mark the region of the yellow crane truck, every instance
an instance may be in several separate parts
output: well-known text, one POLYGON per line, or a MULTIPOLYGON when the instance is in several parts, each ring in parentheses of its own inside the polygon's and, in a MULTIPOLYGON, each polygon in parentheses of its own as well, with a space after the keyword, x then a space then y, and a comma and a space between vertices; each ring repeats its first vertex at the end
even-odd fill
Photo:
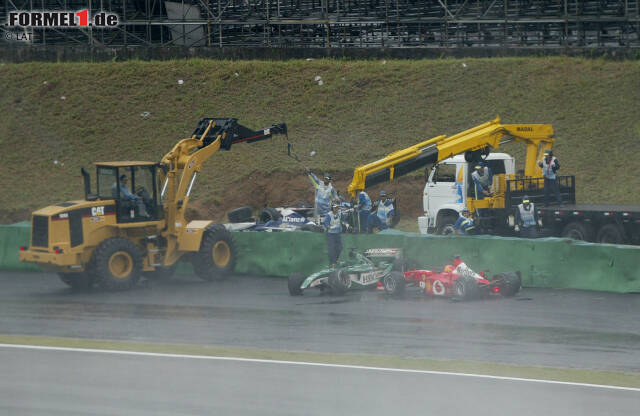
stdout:
POLYGON ((220 149, 229 150, 233 144, 244 142, 251 143, 269 138, 275 134, 286 134, 287 128, 285 123, 255 131, 239 124, 235 118, 202 118, 190 138, 181 139, 159 162, 132 161, 112 162, 96 162, 96 192, 92 193, 89 173, 82 167, 85 199, 58 203, 33 212, 30 247, 21 247, 19 255, 21 261, 36 263, 43 268, 57 273, 63 282, 76 289, 88 288, 95 284, 108 289, 125 289, 131 287, 143 274, 153 279, 169 275, 175 270, 178 260, 190 261, 196 274, 205 281, 222 277, 233 271, 236 261, 236 251, 231 234, 224 226, 209 220, 186 221, 185 212, 194 182, 204 162, 220 149))
POLYGON ((449 234, 462 209, 473 211, 486 210, 479 222, 484 233, 499 235, 514 235, 514 217, 515 209, 525 195, 536 204, 536 209, 547 236, 560 236, 595 242, 622 244, 627 243, 640 244, 640 206, 592 205, 575 204, 575 177, 571 175, 557 176, 563 205, 543 207, 544 196, 542 172, 537 162, 542 159, 544 151, 552 148, 555 138, 553 127, 549 124, 502 124, 498 118, 451 136, 441 135, 390 154, 379 160, 356 168, 348 191, 354 198, 359 191, 377 184, 388 182, 421 168, 426 168, 426 182, 422 194, 424 214, 418 218, 420 233, 449 234), (493 171, 492 195, 476 200, 471 174, 477 162, 482 162, 493 171), (505 153, 492 153, 493 150, 508 142, 522 142, 526 148, 524 170, 518 173, 515 168, 515 158, 505 153))

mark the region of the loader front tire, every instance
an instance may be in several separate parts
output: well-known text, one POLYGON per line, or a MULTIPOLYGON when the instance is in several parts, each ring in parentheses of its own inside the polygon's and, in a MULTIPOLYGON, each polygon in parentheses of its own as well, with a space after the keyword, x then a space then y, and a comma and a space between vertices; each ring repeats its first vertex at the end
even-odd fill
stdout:
POLYGON ((236 248, 231 234, 223 225, 217 224, 212 224, 205 230, 199 251, 193 254, 192 262, 195 274, 200 278, 207 281, 224 279, 233 272, 236 263, 237 255, 236 248))
POLYGON ((93 254, 91 264, 91 274, 95 276, 98 284, 102 287, 109 290, 123 290, 128 289, 137 283, 140 277, 142 268, 142 253, 139 247, 133 242, 124 238, 111 238, 104 241, 98 245, 93 254))

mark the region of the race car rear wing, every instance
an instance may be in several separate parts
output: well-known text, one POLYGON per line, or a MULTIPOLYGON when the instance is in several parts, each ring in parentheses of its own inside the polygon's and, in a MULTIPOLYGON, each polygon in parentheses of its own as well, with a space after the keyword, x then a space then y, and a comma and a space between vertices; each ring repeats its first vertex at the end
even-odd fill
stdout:
POLYGON ((389 258, 402 259, 402 248, 371 248, 373 249, 368 249, 363 252, 364 256, 368 258, 374 258, 385 257, 389 258))

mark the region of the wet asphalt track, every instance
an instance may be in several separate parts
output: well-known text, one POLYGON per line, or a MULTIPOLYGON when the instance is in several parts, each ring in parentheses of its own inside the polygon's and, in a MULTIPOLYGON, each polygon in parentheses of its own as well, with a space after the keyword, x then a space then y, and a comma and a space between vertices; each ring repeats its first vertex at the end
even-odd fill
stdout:
POLYGON ((10 415, 58 415, 62 416, 83 415, 330 415, 471 415, 567 416, 634 415, 640 404, 640 392, 581 386, 415 373, 406 373, 356 368, 321 367, 276 363, 225 361, 204 359, 110 354, 91 352, 27 350, 0 347, 0 362, 4 363, 0 385, 0 413, 10 415))
POLYGON ((52 274, 1 272, 0 277, 0 334, 11 334, 211 345, 326 352, 386 354, 396 356, 472 360, 531 365, 601 369, 634 372, 640 371, 640 295, 559 290, 525 289, 518 297, 511 299, 493 298, 465 303, 451 302, 445 299, 426 299, 413 295, 404 300, 387 299, 377 291, 352 292, 341 298, 310 292, 302 297, 289 297, 285 279, 238 276, 228 281, 208 283, 184 275, 169 282, 153 282, 121 293, 73 293, 52 274))

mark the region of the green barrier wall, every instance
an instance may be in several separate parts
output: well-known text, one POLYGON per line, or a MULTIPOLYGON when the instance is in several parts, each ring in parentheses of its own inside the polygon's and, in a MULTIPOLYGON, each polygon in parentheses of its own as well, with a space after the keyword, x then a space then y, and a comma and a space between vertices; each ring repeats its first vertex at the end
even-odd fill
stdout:
MULTIPOLYGON (((420 266, 442 266, 451 262, 454 255, 459 254, 470 267, 476 270, 489 270, 493 273, 518 270, 522 272, 523 286, 565 288, 620 292, 640 292, 640 247, 600 245, 555 238, 531 240, 486 236, 467 237, 445 236, 427 236, 410 233, 391 232, 373 235, 343 235, 343 260, 349 247, 355 247, 359 249, 390 247, 403 248, 405 257, 420 266)), ((286 276, 294 272, 310 273, 328 264, 324 235, 305 232, 290 233, 235 233, 234 237, 241 254, 236 270, 241 273, 286 276)))
POLYGON ((19 223, 7 225, 0 225, 0 269, 5 270, 17 270, 40 271, 39 267, 33 264, 20 263, 18 254, 20 246, 29 246, 30 242, 30 236, 31 226, 29 221, 25 221, 19 223))
MULTIPOLYGON (((600 245, 553 238, 532 240, 487 236, 464 237, 460 236, 431 236, 393 231, 387 231, 376 235, 343 235, 343 260, 350 246, 358 249, 392 247, 403 249, 405 258, 421 267, 440 266, 450 263, 454 255, 459 254, 470 267, 476 270, 489 270, 493 273, 518 270, 522 272, 523 286, 565 288, 620 292, 640 292, 640 247, 628 246, 600 245)), ((301 232, 268 233, 264 232, 235 232, 234 238, 238 248, 239 257, 236 269, 237 273, 285 277, 294 272, 309 274, 328 264, 325 236, 319 233, 301 232)), ((36 265, 18 262, 18 246, 29 244, 30 224, 26 222, 0 227, 0 270, 40 270, 36 265)), ((191 273, 190 264, 181 264, 178 271, 182 273, 191 273)))

